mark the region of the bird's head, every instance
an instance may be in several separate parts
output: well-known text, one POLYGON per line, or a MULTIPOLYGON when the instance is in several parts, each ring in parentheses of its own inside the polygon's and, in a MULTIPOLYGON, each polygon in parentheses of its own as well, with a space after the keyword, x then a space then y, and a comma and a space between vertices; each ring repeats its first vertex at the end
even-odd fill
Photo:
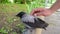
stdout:
POLYGON ((20 11, 22 12, 20 12, 15 16, 22 18, 23 15, 27 13, 20 11))

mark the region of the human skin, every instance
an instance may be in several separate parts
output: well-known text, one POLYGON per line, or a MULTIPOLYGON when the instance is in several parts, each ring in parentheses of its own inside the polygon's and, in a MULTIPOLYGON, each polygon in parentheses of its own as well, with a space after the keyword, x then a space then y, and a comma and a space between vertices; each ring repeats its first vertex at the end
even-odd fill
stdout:
POLYGON ((49 9, 43 8, 36 8, 31 11, 31 15, 36 16, 34 15, 39 16, 48 16, 52 14, 58 9, 60 8, 60 0, 56 0, 56 1, 49 9))

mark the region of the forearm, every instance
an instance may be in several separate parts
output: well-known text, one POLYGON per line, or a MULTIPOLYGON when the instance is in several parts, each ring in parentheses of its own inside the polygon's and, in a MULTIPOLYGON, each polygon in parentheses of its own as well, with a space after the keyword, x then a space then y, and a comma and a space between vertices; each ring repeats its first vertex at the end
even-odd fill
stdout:
POLYGON ((53 12, 60 8, 60 0, 56 0, 56 2, 52 5, 53 6, 49 9, 52 10, 53 12))

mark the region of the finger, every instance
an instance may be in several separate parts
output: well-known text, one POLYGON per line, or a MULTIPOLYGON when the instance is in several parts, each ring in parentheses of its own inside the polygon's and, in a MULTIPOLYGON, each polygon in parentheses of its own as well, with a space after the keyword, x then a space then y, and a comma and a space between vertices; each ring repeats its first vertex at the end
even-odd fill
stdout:
POLYGON ((35 10, 32 10, 30 14, 31 15, 33 15, 35 12, 35 10))
POLYGON ((42 16, 44 14, 40 13, 35 13, 34 16, 42 16))
POLYGON ((31 15, 35 15, 33 14, 38 13, 44 10, 43 9, 43 8, 35 8, 37 9, 33 9, 30 14, 31 15))
POLYGON ((31 15, 35 15, 33 14, 35 13, 39 10, 38 9, 34 9, 31 11, 31 15))

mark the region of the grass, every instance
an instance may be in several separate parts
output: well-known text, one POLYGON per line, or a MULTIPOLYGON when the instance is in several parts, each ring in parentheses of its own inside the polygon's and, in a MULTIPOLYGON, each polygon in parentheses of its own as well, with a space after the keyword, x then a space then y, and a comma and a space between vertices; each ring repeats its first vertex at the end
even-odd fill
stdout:
POLYGON ((23 10, 24 10, 25 12, 26 8, 25 4, 0 4, 0 11, 7 12, 17 12, 23 10))
MULTIPOLYGON (((13 30, 18 31, 16 29, 20 28, 19 29, 19 30, 24 28, 23 24, 22 26, 20 25, 18 28, 17 25, 21 24, 22 24, 19 18, 18 19, 15 15, 19 12, 23 10, 26 11, 26 7, 25 4, 0 4, 0 29, 4 27, 7 31, 8 29, 10 33, 11 30, 13 30)), ((4 32, 4 31, 5 30, 1 31, 4 32)), ((13 31, 13 32, 14 32, 15 31, 13 31)))

